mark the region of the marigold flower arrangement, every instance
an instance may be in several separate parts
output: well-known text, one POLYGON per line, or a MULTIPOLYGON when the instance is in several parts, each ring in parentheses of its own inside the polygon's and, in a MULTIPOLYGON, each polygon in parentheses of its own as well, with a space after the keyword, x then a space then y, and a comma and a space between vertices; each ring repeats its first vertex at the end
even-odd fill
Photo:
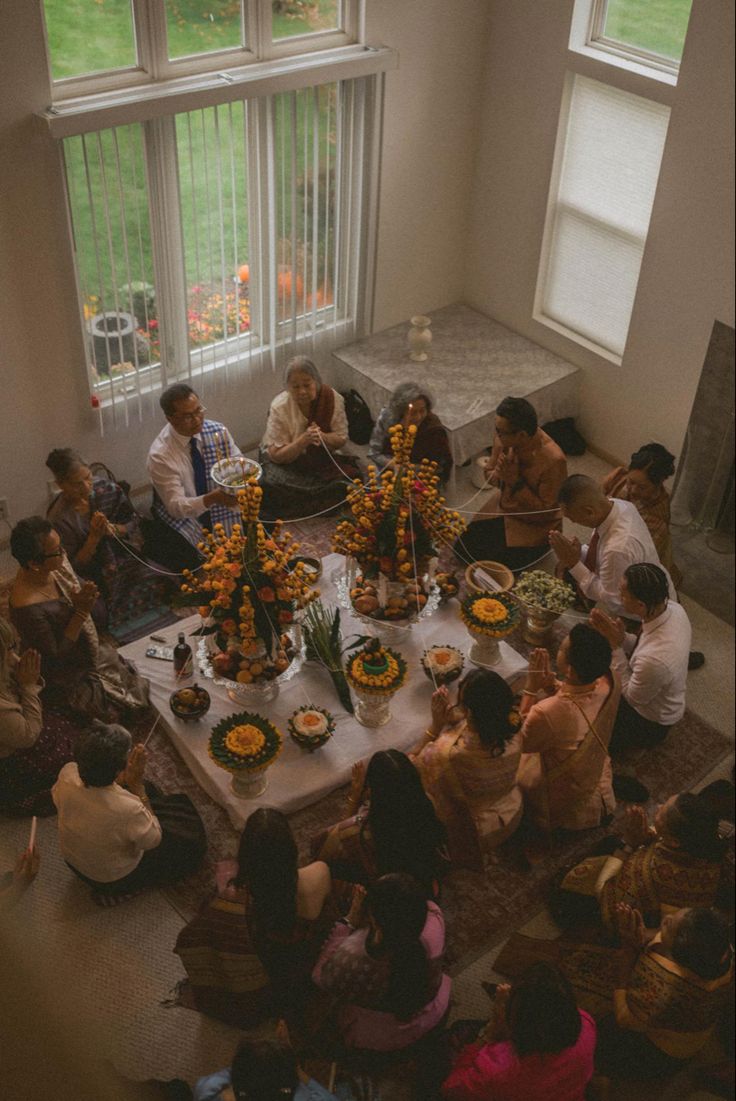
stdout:
POLYGON ((242 523, 234 525, 230 536, 221 524, 216 524, 199 545, 205 559, 201 568, 203 577, 184 570, 185 580, 177 603, 181 606, 196 605, 201 616, 207 620, 200 633, 213 634, 218 650, 211 661, 216 674, 243 684, 256 684, 271 680, 285 671, 294 655, 294 646, 288 632, 297 610, 305 606, 319 594, 310 588, 308 567, 301 562, 290 564, 299 546, 277 521, 269 535, 258 520, 262 491, 255 481, 249 481, 238 494, 242 523))
POLYGON ((517 601, 505 593, 495 593, 481 592, 468 595, 461 604, 460 612, 462 620, 472 632, 479 633, 491 638, 501 638, 511 633, 517 625, 521 611, 517 601))
POLYGON ((335 731, 335 719, 327 710, 307 704, 299 708, 290 718, 288 724, 289 733, 295 742, 302 747, 312 751, 326 743, 335 731))
POLYGON ((363 647, 347 661, 346 674, 349 683, 358 690, 378 695, 393 695, 404 683, 407 676, 407 665, 400 653, 388 647, 382 646, 378 639, 369 639, 363 647))
POLYGON ((458 513, 447 508, 438 488, 437 464, 424 459, 418 466, 409 460, 417 430, 415 424, 405 428, 398 423, 388 430, 395 464, 378 475, 375 466, 369 466, 366 486, 357 480, 347 499, 353 517, 338 524, 333 540, 333 550, 356 559, 362 570, 362 577, 354 587, 360 591, 352 598, 357 611, 374 617, 383 609, 378 592, 371 592, 370 581, 382 576, 389 581, 407 583, 407 596, 393 598, 408 600, 405 608, 395 605, 393 614, 381 618, 406 617, 423 605, 417 594, 424 596, 423 581, 430 559, 437 556, 437 542, 452 543, 465 529, 465 524, 458 513))
POLYGON ((244 771, 253 772, 261 770, 271 765, 282 749, 282 735, 272 723, 256 713, 244 712, 224 718, 213 728, 208 745, 208 751, 211 758, 219 767, 232 772, 244 771))

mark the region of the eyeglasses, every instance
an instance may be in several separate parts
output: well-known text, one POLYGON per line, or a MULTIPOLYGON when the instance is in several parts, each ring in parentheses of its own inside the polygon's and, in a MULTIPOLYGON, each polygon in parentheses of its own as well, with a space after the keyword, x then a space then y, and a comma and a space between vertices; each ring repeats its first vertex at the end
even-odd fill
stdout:
POLYGON ((44 560, 54 558, 62 555, 63 552, 61 547, 53 552, 42 555, 41 558, 44 560))
POLYGON ((194 421, 200 419, 207 411, 206 407, 201 406, 193 412, 181 413, 172 414, 174 418, 184 421, 194 421))

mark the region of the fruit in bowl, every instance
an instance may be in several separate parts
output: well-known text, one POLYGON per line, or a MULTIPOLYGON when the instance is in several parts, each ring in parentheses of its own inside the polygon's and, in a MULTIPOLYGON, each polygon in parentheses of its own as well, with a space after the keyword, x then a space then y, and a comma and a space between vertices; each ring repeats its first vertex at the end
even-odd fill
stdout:
POLYGON ((202 717, 209 710, 211 703, 210 694, 202 687, 197 684, 177 689, 171 696, 169 701, 170 707, 175 716, 186 721, 196 720, 202 717))

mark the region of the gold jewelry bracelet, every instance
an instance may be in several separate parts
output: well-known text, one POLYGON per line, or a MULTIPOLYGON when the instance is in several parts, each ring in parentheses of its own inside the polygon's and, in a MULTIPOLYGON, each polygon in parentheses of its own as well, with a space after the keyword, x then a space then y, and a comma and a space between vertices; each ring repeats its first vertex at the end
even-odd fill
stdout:
POLYGON ((425 731, 425 736, 431 741, 435 741, 438 736, 438 734, 433 733, 429 727, 425 731))

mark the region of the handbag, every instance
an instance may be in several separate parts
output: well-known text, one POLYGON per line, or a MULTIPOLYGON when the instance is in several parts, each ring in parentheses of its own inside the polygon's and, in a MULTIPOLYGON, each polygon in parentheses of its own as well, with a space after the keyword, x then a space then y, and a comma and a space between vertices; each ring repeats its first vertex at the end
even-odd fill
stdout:
POLYGON ((374 426, 374 422, 367 404, 357 390, 352 389, 340 392, 345 402, 345 409, 348 426, 349 439, 354 443, 362 445, 369 442, 374 426))

